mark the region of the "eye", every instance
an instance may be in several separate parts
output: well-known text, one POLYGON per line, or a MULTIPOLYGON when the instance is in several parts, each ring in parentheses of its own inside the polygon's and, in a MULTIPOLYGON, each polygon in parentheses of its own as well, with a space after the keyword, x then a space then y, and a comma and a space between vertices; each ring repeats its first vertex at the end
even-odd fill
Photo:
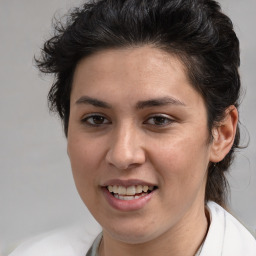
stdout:
POLYGON ((166 126, 174 122, 175 121, 168 116, 164 115, 154 115, 156 116, 152 116, 147 119, 144 123, 144 124, 148 124, 156 126, 166 126))
POLYGON ((107 124, 108 124, 112 123, 104 116, 100 114, 91 114, 86 116, 80 121, 83 123, 90 126, 99 126, 107 124))

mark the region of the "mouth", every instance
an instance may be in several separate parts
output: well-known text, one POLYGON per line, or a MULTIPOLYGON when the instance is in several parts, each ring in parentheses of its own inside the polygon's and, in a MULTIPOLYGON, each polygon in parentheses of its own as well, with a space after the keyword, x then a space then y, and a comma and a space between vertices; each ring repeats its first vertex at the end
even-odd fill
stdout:
POLYGON ((148 195, 158 188, 156 187, 158 186, 139 185, 135 185, 127 187, 120 185, 110 185, 105 188, 109 191, 109 193, 117 199, 127 201, 136 200, 148 195))

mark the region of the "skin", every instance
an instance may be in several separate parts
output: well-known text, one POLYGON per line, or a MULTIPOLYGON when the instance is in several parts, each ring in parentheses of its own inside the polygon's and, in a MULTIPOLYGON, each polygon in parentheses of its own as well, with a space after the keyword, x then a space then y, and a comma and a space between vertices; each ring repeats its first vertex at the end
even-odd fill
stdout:
POLYGON ((207 213, 204 206, 205 187, 209 162, 221 161, 228 152, 233 143, 237 118, 237 110, 231 106, 227 111, 225 120, 213 131, 214 140, 210 144, 207 123, 207 114, 203 98, 192 86, 187 77, 184 65, 173 55, 149 46, 134 48, 104 50, 84 59, 77 65, 72 86, 68 135, 68 151, 76 187, 83 201, 103 229, 103 239, 99 252, 101 256, 130 255, 192 255, 197 251, 207 232, 208 226, 207 213), (107 201, 102 192, 102 185, 113 179, 125 181, 136 179, 157 185, 157 189, 147 203, 141 209, 124 211, 113 208, 107 201), (157 99, 158 107, 149 103, 151 99, 157 99), (167 97, 172 99, 166 102, 167 97))

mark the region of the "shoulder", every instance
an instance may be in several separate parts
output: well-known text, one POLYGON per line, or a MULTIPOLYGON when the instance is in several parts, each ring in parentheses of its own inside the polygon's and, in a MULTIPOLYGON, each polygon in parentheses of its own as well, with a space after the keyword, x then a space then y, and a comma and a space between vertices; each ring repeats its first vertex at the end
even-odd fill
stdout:
POLYGON ((89 249, 93 242, 95 238, 101 230, 99 226, 94 227, 89 229, 81 225, 74 225, 74 226, 66 228, 56 230, 42 234, 27 241, 22 244, 12 252, 9 256, 64 256, 84 256, 89 249))
POLYGON ((219 205, 213 202, 209 202, 207 205, 210 214, 211 222, 209 229, 201 255, 205 255, 209 256, 213 255, 234 256, 241 256, 245 255, 250 256, 256 256, 256 241, 254 237, 250 233, 241 223, 219 205))

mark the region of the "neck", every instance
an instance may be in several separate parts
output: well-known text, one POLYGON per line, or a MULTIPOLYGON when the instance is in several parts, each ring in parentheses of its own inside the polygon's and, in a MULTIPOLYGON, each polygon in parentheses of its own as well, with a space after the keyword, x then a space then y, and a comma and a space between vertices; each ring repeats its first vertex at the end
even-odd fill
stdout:
POLYGON ((169 230, 165 233, 153 240, 146 242, 142 244, 130 244, 120 241, 113 239, 108 233, 103 230, 103 239, 99 251, 99 256, 129 256, 127 255, 140 256, 145 255, 149 256, 154 255, 159 255, 163 256, 176 255, 188 256, 195 255, 200 246, 204 240, 206 236, 208 229, 208 215, 205 211, 203 206, 199 209, 196 207, 192 208, 190 212, 185 215, 177 225, 169 230))

